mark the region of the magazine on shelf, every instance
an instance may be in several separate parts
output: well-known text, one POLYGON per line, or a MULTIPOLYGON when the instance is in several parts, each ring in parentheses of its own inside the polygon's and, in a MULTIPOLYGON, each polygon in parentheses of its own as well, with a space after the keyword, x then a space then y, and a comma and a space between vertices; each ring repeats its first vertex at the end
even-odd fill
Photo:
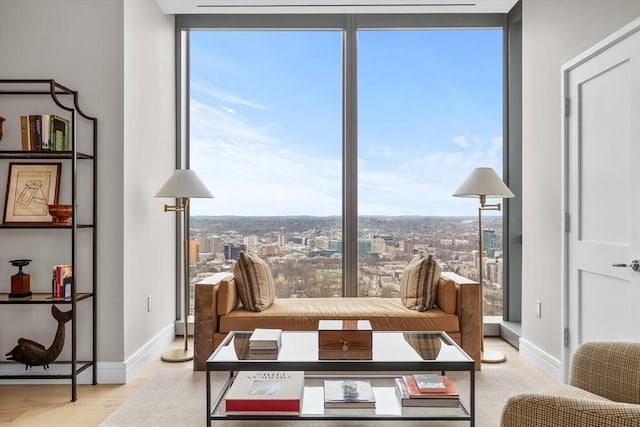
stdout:
POLYGON ((414 374, 413 377, 419 390, 425 392, 446 392, 446 387, 442 379, 442 375, 433 373, 422 373, 420 374, 414 374))
POLYGON ((375 397, 371 383, 366 380, 324 380, 324 408, 375 408, 375 397))
POLYGON ((271 350, 275 349, 278 350, 281 346, 281 336, 282 330, 280 329, 256 328, 251 335, 249 339, 249 346, 251 350, 271 350))
POLYGON ((258 413, 268 415, 299 415, 304 388, 304 371, 266 371, 262 372, 250 371, 240 371, 225 397, 225 410, 227 414, 249 415, 258 413))
POLYGON ((405 385, 411 399, 444 399, 453 397, 458 398, 459 394, 454 386, 445 374, 441 377, 446 387, 446 391, 442 392, 424 392, 419 390, 414 378, 413 375, 403 375, 402 380, 405 385))
POLYGON ((437 398, 412 398, 405 382, 403 378, 395 378, 396 388, 396 395, 401 405, 407 407, 455 407, 459 406, 459 399, 458 395, 448 395, 437 398))

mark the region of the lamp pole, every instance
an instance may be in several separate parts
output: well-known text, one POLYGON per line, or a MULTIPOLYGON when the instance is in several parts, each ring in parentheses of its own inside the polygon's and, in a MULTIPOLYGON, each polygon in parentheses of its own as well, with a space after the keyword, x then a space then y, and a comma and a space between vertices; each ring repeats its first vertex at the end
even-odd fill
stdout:
POLYGON ((169 350, 161 355, 161 360, 169 362, 179 362, 188 361, 193 359, 193 352, 188 349, 188 321, 189 289, 189 232, 187 220, 187 212, 189 197, 181 197, 181 205, 172 206, 164 205, 164 212, 182 212, 183 234, 183 259, 182 263, 183 283, 183 315, 184 337, 184 349, 169 350))
POLYGON ((484 346, 484 317, 483 313, 484 309, 484 273, 482 261, 483 259, 483 239, 482 216, 482 210, 488 210, 501 211, 501 203, 493 204, 486 204, 486 195, 483 194, 479 196, 480 206, 478 209, 479 245, 479 270, 480 296, 481 330, 481 361, 487 363, 498 363, 506 361, 506 355, 500 351, 492 350, 485 351, 484 346))

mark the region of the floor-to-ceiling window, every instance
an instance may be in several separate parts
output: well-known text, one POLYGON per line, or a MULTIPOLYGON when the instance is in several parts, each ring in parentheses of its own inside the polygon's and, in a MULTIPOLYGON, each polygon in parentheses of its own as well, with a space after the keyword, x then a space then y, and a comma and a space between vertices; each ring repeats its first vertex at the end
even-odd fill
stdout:
MULTIPOLYGON (((450 197, 454 190, 474 167, 487 166, 502 171, 503 120, 502 29, 386 29, 358 31, 358 296, 398 296, 400 276, 408 261, 418 254, 432 254, 447 269, 478 281, 480 276, 472 252, 478 249, 477 222, 469 220, 478 206, 450 197)), ((485 220, 486 235, 491 235, 491 241, 486 239, 485 290, 487 314, 502 314, 501 294, 502 278, 494 266, 501 264, 501 216, 485 220)))
POLYGON ((342 292, 342 266, 341 262, 342 228, 341 200, 342 128, 341 106, 342 100, 342 34, 338 31, 192 31, 190 35, 190 153, 190 165, 217 196, 212 200, 193 200, 191 211, 191 239, 198 242, 199 257, 195 276, 229 269, 241 250, 250 251, 269 261, 278 297, 315 297, 340 296, 342 292))
MULTIPOLYGON (((503 30, 497 17, 478 17, 476 25, 455 26, 431 18, 409 17, 405 28, 396 21, 386 26, 384 18, 332 17, 325 24, 320 17, 283 17, 279 20, 235 16, 231 19, 212 18, 206 29, 200 16, 196 30, 190 27, 188 17, 182 20, 185 93, 186 165, 197 172, 217 198, 191 201, 191 281, 218 271, 230 271, 240 249, 251 251, 266 259, 272 269, 279 297, 360 296, 397 297, 399 277, 410 258, 431 252, 446 269, 479 281, 477 258, 477 203, 450 195, 475 166, 491 166, 500 174, 503 168, 503 30)), ((502 216, 483 217, 486 255, 484 259, 485 314, 502 314, 502 216)))

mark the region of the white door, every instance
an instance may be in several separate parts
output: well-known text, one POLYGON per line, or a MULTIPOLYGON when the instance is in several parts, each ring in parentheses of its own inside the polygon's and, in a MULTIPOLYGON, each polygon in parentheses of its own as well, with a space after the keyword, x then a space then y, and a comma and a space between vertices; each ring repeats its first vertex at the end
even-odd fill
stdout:
POLYGON ((565 298, 563 375, 567 381, 570 358, 578 345, 587 341, 640 341, 640 265, 637 271, 630 267, 632 260, 640 260, 640 33, 638 20, 579 57, 563 69, 565 102, 564 143, 564 196, 566 219, 566 238, 564 244, 565 298))

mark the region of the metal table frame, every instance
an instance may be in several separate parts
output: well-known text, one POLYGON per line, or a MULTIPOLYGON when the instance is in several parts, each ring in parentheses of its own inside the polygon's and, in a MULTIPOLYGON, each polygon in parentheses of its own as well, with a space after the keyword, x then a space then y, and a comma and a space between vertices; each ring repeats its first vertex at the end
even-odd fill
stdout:
MULTIPOLYGON (((388 420, 392 421, 433 420, 468 421, 471 427, 475 426, 475 363, 445 332, 423 332, 433 334, 440 334, 440 338, 449 345, 453 345, 467 360, 461 361, 422 360, 418 361, 396 360, 303 360, 299 361, 261 360, 219 360, 217 356, 221 349, 229 345, 237 334, 250 334, 250 332, 230 332, 225 339, 206 362, 206 410, 207 426, 211 427, 213 420, 322 420, 326 421, 337 420, 381 421, 388 420), (469 408, 461 401, 460 408, 465 415, 455 416, 445 415, 439 416, 405 415, 399 416, 363 415, 350 413, 314 414, 302 414, 294 416, 272 415, 221 415, 215 413, 223 402, 225 394, 233 382, 237 371, 278 371, 333 372, 350 373, 350 376, 362 376, 368 378, 390 377, 389 372, 399 373, 429 371, 441 371, 443 374, 448 371, 468 371, 470 378, 469 408), (228 371, 229 376, 212 403, 211 372, 228 371), (370 372, 374 375, 362 375, 370 372)), ((284 334, 317 333, 318 332, 282 332, 284 334)), ((374 332, 374 334, 384 334, 393 332, 374 332)), ((318 378, 317 374, 309 377, 318 378)))

